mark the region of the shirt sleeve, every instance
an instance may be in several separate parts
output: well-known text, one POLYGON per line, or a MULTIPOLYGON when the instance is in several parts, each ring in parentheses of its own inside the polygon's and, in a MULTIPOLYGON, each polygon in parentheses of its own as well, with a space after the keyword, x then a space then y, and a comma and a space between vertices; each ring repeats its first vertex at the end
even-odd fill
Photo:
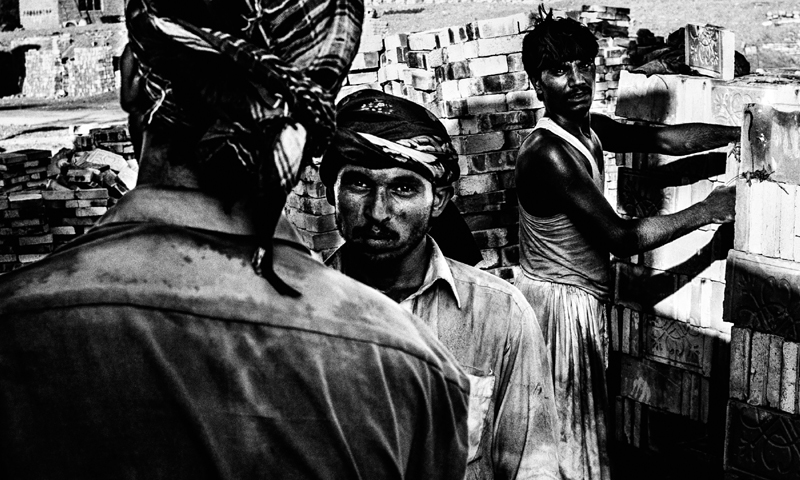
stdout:
POLYGON ((549 354, 535 315, 530 305, 525 302, 520 307, 507 338, 507 346, 503 361, 496 401, 498 406, 492 452, 495 466, 495 479, 559 479, 557 446, 558 424, 549 354))

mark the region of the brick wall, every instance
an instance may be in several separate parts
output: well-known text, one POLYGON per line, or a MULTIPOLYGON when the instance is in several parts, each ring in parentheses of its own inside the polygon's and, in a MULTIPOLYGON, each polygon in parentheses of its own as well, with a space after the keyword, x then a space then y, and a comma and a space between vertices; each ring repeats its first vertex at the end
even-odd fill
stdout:
MULTIPOLYGON (((744 134, 741 159, 726 148, 685 157, 670 157, 661 155, 617 154, 617 190, 609 190, 609 200, 615 200, 620 214, 632 218, 679 211, 703 199, 715 186, 737 184, 737 222, 733 225, 705 227, 663 247, 632 258, 615 259, 616 281, 610 331, 614 362, 610 374, 615 407, 615 435, 622 443, 650 451, 674 452, 677 445, 699 458, 711 472, 722 470, 722 448, 725 432, 728 383, 753 366, 742 364, 743 351, 750 346, 749 332, 733 330, 734 343, 730 345, 732 329, 730 307, 723 313, 723 298, 736 296, 744 281, 736 274, 736 265, 750 266, 751 257, 741 253, 757 243, 755 253, 768 252, 769 256, 793 260, 795 239, 794 186, 787 186, 785 195, 776 182, 746 182, 741 175, 759 168, 753 166, 744 134)), ((729 81, 675 75, 646 77, 625 72, 621 78, 616 114, 633 122, 664 124, 695 122, 737 125, 756 114, 750 103, 800 105, 798 84, 777 78, 745 78, 729 81)), ((769 462, 769 442, 755 441, 748 424, 745 440, 738 436, 736 449, 765 449, 752 456, 729 455, 729 465, 769 462)), ((738 393, 730 408, 732 426, 758 416, 747 403, 747 394, 738 393)), ((779 375, 780 367, 767 367, 769 355, 759 353, 760 369, 779 375)), ((769 406, 777 405, 780 390, 771 385, 759 393, 771 395, 769 406)), ((759 348, 769 348, 769 337, 759 337, 759 348)), ((800 478, 767 475, 762 465, 763 478, 800 478)), ((746 125, 751 137, 760 135, 746 125)), ((742 429, 740 424, 733 434, 739 435, 742 429)), ((758 125, 769 125, 768 119, 758 125)))
MULTIPOLYGON (((385 36, 365 35, 341 96, 365 88, 374 88, 415 101, 435 113, 446 127, 458 152, 462 176, 457 184, 455 201, 470 227, 484 257, 480 267, 509 280, 515 276, 518 263, 518 224, 514 174, 517 149, 544 111, 523 70, 521 55, 522 39, 532 26, 535 17, 531 12, 432 31, 385 36)), ((570 15, 587 23, 600 37, 600 52, 597 58, 597 91, 593 108, 604 113, 613 112, 620 72, 626 68, 628 10, 603 7, 586 7, 583 11, 554 13, 558 16, 570 15), (617 37, 602 37, 604 31, 617 37)), ((287 202, 287 214, 299 229, 308 246, 324 255, 341 243, 333 218, 333 208, 328 204, 315 167, 309 167, 287 202)))
POLYGON ((44 48, 40 50, 29 50, 25 52, 25 77, 23 84, 22 92, 24 96, 37 97, 49 97, 54 96, 57 91, 63 89, 66 76, 66 70, 61 61, 61 55, 57 45, 54 43, 53 48, 44 48))
POLYGON ((112 46, 80 47, 68 48, 63 54, 60 48, 54 44, 52 48, 27 51, 25 55, 26 76, 23 85, 23 95, 34 97, 51 97, 64 94, 75 97, 89 96, 117 90, 113 61, 113 50, 112 46))
POLYGON ((800 408, 797 388, 800 341, 800 194, 800 160, 800 104, 772 105, 762 102, 745 107, 740 170, 743 176, 737 180, 737 218, 733 250, 728 254, 724 318, 734 324, 731 335, 731 366, 725 463, 728 478, 800 479, 800 408))

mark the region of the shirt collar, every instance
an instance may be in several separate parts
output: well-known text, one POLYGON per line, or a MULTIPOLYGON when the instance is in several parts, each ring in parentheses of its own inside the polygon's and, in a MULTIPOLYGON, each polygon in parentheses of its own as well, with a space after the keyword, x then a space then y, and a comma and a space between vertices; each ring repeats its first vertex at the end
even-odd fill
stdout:
MULTIPOLYGON (((97 222, 97 226, 119 223, 127 223, 148 222, 163 223, 196 229, 236 235, 253 236, 256 231, 251 211, 236 203, 228 213, 223 207, 223 202, 199 190, 168 188, 149 185, 142 185, 129 192, 97 222)), ((303 244, 298 233, 282 213, 276 227, 274 238, 307 249, 303 244)))
MULTIPOLYGON (((461 308, 460 298, 457 291, 454 278, 446 257, 443 254, 439 246, 432 237, 428 234, 427 239, 431 247, 431 253, 422 284, 418 290, 400 303, 404 303, 422 295, 435 286, 441 283, 440 280, 448 287, 456 302, 457 308, 461 308)), ((326 259, 325 264, 340 271, 344 271, 342 263, 342 253, 347 244, 344 244, 335 251, 326 259)))

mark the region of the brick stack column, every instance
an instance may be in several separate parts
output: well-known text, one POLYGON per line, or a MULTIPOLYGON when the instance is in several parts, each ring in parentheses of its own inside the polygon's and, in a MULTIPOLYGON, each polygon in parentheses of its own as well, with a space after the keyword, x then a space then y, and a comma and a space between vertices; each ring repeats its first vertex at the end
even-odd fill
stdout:
POLYGON ((725 455, 726 479, 800 479, 800 407, 798 391, 798 366, 800 347, 800 107, 757 104, 747 105, 742 138, 741 176, 737 181, 735 248, 728 254, 724 318, 734 324, 731 335, 731 368, 725 455))

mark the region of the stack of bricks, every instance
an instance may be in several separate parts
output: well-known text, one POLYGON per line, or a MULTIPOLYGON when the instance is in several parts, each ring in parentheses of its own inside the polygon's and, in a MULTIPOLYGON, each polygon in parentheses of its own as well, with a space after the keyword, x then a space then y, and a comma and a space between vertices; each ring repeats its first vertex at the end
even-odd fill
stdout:
MULTIPOLYGON (((364 88, 376 89, 420 103, 438 116, 452 137, 459 159, 462 176, 457 185, 455 202, 464 215, 483 254, 481 267, 505 279, 513 279, 518 267, 518 224, 514 174, 517 150, 543 113, 543 105, 537 98, 523 67, 521 50, 524 37, 534 25, 536 14, 524 13, 502 18, 477 21, 464 26, 414 33, 389 35, 382 39, 368 35, 362 37, 359 53, 340 97, 364 88)), ((555 16, 570 16, 590 24, 599 36, 604 30, 620 37, 600 37, 600 51, 595 61, 597 68, 597 92, 592 110, 604 113, 613 113, 620 74, 627 66, 629 10, 606 7, 586 7, 580 12, 554 12, 555 16)), ((304 176, 305 180, 288 200, 287 213, 300 229, 307 244, 315 250, 316 235, 325 234, 324 251, 341 242, 334 231, 307 230, 323 214, 324 190, 313 167, 304 176)), ((323 221, 324 228, 334 224, 323 221)))
POLYGON ((95 188, 91 189, 61 190, 50 190, 42 192, 41 196, 44 202, 46 215, 54 245, 59 246, 82 234, 97 222, 100 216, 107 212, 110 200, 108 190, 104 188, 95 188))
POLYGON ((734 324, 731 342, 730 381, 725 467, 729 479, 756 478, 771 479, 800 478, 800 395, 798 388, 798 370, 800 358, 800 157, 797 152, 800 141, 800 104, 787 105, 750 104, 745 109, 745 123, 742 135, 741 174, 737 181, 735 245, 728 257, 724 315, 726 320, 734 324))
POLYGON ((0 240, 0 273, 4 273, 41 259, 53 250, 53 236, 49 228, 46 217, 42 193, 14 192, 4 196, 0 196, 0 240))
POLYGON ((102 93, 114 91, 116 87, 111 47, 107 46, 98 46, 96 47, 76 47, 73 52, 73 57, 65 64, 69 80, 64 88, 71 97, 82 97, 96 95, 102 93))
POLYGON ((9 153, 0 153, 0 193, 6 193, 22 191, 28 189, 40 189, 45 187, 47 182, 47 168, 50 162, 50 152, 43 150, 27 149, 9 153))
MULTIPOLYGON (((748 301, 765 302, 762 311, 750 306, 739 309, 741 319, 755 320, 775 311, 774 324, 785 324, 797 291, 790 292, 799 278, 793 277, 788 283, 766 276, 760 286, 752 286, 752 252, 739 253, 744 237, 757 243, 756 253, 793 255, 797 237, 762 219, 768 214, 790 229, 797 225, 791 187, 785 196, 777 183, 748 181, 751 176, 767 177, 769 168, 753 166, 743 140, 741 160, 731 146, 684 157, 629 153, 617 154, 617 189, 607 188, 607 196, 614 198, 620 215, 632 218, 674 213, 704 199, 715 187, 737 183, 737 225, 706 226, 662 247, 631 258, 615 258, 616 284, 609 332, 613 359, 609 374, 616 411, 615 436, 625 444, 653 451, 665 451, 679 444, 696 448, 705 462, 719 470, 723 460, 715 452, 724 436, 727 381, 736 377, 732 369, 753 369, 752 365, 742 366, 742 353, 750 347, 751 338, 731 327, 731 307, 723 308, 723 300, 744 287, 748 301), (771 285, 775 296, 790 303, 776 305, 765 293, 771 285), (727 257, 729 248, 737 249, 727 257), (752 230, 742 233, 748 224, 752 230)), ((673 75, 644 76, 622 72, 616 114, 630 122, 656 125, 698 122, 737 126, 758 113, 745 107, 751 103, 800 105, 799 85, 783 80, 743 79, 729 80, 673 75)), ((729 423, 743 422, 729 439, 728 464, 731 471, 758 473, 757 478, 796 478, 767 475, 768 466, 754 469, 750 463, 769 462, 783 453, 764 451, 770 443, 754 433, 759 416, 740 392, 731 402, 729 423), (743 452, 763 449, 754 455, 743 452)), ((793 130, 791 139, 765 121, 759 132, 772 131, 773 144, 795 146, 800 139, 793 130)), ((759 265, 782 260, 759 258, 759 265)), ((747 125, 743 132, 756 131, 747 125)), ((769 362, 768 355, 758 361, 769 362)))
POLYGON ((25 52, 25 77, 22 90, 23 95, 27 97, 37 97, 42 98, 55 96, 57 92, 63 90, 65 85, 66 71, 61 61, 60 52, 56 49, 43 49, 41 50, 29 50, 25 52))

